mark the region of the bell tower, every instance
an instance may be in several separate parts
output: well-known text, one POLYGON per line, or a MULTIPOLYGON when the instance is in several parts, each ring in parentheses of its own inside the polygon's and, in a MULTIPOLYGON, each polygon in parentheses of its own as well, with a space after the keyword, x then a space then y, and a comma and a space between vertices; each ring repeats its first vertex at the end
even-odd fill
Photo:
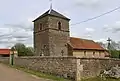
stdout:
POLYGON ((35 52, 36 56, 67 56, 68 54, 68 49, 67 44, 69 41, 69 23, 70 19, 64 16, 56 11, 52 9, 52 5, 51 4, 51 8, 46 12, 33 21, 34 23, 34 44, 35 52))

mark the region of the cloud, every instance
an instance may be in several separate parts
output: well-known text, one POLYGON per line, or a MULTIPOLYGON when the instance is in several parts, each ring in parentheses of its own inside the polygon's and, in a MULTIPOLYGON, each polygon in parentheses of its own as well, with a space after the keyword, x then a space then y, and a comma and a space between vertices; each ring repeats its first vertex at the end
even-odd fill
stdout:
POLYGON ((91 28, 85 28, 86 31, 91 33, 95 31, 95 29, 91 28))
POLYGON ((28 23, 24 24, 26 23, 21 23, 17 24, 5 24, 5 26, 10 27, 16 29, 23 29, 27 31, 33 31, 33 25, 31 24, 26 24, 28 23))
POLYGON ((120 21, 118 21, 113 24, 108 25, 104 25, 103 31, 104 30, 107 32, 117 33, 120 32, 120 21))
POLYGON ((103 38, 96 40, 93 41, 98 42, 107 43, 107 39, 103 38))
POLYGON ((79 34, 75 32, 71 32, 70 35, 72 37, 79 37, 80 35, 79 34))
MULTIPOLYGON (((28 30, 27 32, 23 29, 18 30, 20 31, 14 31, 11 35, 13 36, 11 37, 18 38, 28 38, 32 35, 28 34, 28 30)), ((31 31, 31 33, 32 33, 32 32, 31 31)))
POLYGON ((76 1, 75 4, 76 5, 78 6, 92 8, 90 7, 95 8, 100 6, 100 1, 102 0, 74 0, 76 1))
POLYGON ((17 24, 5 24, 5 25, 0 27, 0 31, 1 29, 0 34, 0 40, 1 38, 0 43, 0 47, 3 47, 1 48, 6 47, 11 47, 15 44, 17 43, 21 43, 31 46, 33 46, 33 27, 31 23, 21 23, 17 24))
POLYGON ((95 29, 93 28, 87 27, 89 28, 85 28, 84 34, 83 37, 88 39, 92 39, 93 35, 92 34, 94 33, 95 29))

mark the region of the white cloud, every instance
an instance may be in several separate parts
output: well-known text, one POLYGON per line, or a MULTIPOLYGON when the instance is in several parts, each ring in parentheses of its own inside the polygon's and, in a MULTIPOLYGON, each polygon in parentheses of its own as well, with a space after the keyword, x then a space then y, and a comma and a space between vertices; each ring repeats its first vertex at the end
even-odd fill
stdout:
POLYGON ((92 41, 92 35, 90 34, 86 34, 83 36, 82 37, 86 39, 91 39, 92 41))
POLYGON ((71 32, 70 35, 72 37, 79 37, 79 34, 74 32, 71 32))
POLYGON ((81 6, 91 8, 89 7, 95 8, 99 6, 100 5, 100 1, 102 0, 74 0, 77 2, 75 3, 77 6, 81 6))
POLYGON ((91 33, 95 31, 95 29, 91 28, 87 28, 85 29, 87 32, 91 32, 91 33))
POLYGON ((101 38, 102 39, 95 40, 93 41, 98 42, 107 43, 107 39, 101 38))
POLYGON ((120 32, 120 21, 115 22, 114 24, 104 25, 104 27, 105 31, 109 32, 116 33, 120 32))
POLYGON ((1 29, 0 34, 0 40, 1 38, 0 43, 0 47, 3 47, 1 48, 6 47, 11 47, 15 44, 17 43, 21 43, 31 46, 33 45, 33 38, 32 40, 33 36, 33 26, 29 23, 21 23, 19 24, 5 24, 5 25, 0 27, 0 31, 1 29))

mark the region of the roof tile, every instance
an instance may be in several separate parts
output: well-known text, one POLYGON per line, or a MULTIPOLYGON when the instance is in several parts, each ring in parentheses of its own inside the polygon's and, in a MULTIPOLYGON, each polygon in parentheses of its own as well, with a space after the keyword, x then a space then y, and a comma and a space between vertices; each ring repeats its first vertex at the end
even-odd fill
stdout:
POLYGON ((1 55, 6 55, 10 54, 10 49, 0 49, 0 55, 3 54, 1 55))
POLYGON ((70 37, 70 41, 71 45, 73 48, 74 49, 86 49, 91 50, 89 49, 94 50, 106 50, 104 48, 97 43, 92 40, 83 39, 79 38, 70 37))

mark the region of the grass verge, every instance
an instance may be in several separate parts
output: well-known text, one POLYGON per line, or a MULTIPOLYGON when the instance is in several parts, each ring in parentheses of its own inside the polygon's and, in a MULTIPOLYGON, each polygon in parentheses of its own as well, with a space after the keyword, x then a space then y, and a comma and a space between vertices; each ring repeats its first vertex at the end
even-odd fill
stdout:
POLYGON ((23 67, 13 66, 10 65, 10 67, 15 68, 22 71, 29 73, 33 75, 35 75, 41 78, 49 79, 53 81, 72 81, 67 79, 66 79, 52 75, 44 73, 38 72, 39 71, 30 70, 26 68, 23 67))

